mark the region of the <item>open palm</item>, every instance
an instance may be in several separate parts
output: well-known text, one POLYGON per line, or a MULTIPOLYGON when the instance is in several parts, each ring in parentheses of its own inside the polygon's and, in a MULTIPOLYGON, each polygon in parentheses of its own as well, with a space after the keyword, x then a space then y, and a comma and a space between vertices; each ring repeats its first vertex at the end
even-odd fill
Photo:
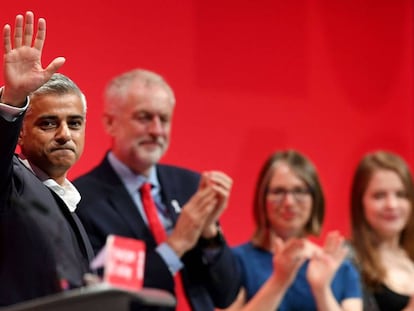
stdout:
POLYGON ((25 97, 49 80, 52 75, 62 66, 65 61, 63 57, 55 58, 44 70, 41 63, 42 50, 46 33, 46 23, 44 19, 39 18, 36 36, 34 39, 34 17, 32 12, 27 12, 25 18, 21 15, 16 16, 14 35, 12 40, 10 25, 5 25, 3 30, 4 48, 4 72, 5 86, 4 93, 2 98, 4 102, 13 103, 24 101, 25 97))

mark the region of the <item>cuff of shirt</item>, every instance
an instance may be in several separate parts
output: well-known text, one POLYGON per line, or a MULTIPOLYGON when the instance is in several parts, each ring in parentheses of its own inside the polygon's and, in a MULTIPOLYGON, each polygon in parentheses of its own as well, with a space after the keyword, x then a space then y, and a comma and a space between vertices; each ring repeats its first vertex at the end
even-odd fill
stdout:
POLYGON ((183 266, 183 264, 180 259, 170 246, 166 243, 163 243, 158 246, 157 245, 156 251, 163 259, 166 263, 172 275, 175 275, 183 266))
MULTIPOLYGON (((23 107, 16 107, 6 104, 0 102, 0 115, 6 120, 11 122, 15 121, 17 117, 18 117, 27 110, 30 101, 29 97, 27 97, 25 106, 23 107)), ((0 98, 3 91, 3 87, 1 87, 0 90, 0 98)))

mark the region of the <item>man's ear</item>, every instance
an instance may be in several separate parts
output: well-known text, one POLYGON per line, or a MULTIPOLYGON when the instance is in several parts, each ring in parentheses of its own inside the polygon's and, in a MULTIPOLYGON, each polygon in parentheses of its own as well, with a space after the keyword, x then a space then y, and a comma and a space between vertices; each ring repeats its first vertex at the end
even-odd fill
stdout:
POLYGON ((22 127, 19 133, 18 141, 18 145, 21 146, 23 143, 23 138, 25 134, 24 131, 24 127, 22 127))
POLYGON ((113 127, 114 119, 112 115, 105 113, 104 112, 102 119, 103 125, 106 132, 111 136, 113 136, 113 127))

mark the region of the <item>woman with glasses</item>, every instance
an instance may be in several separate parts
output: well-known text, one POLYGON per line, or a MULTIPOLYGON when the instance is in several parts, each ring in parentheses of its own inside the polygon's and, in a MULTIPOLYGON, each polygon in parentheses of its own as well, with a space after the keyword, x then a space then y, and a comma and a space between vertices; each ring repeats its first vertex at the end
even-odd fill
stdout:
POLYGON ((356 170, 353 181, 351 195, 351 205, 352 243, 356 262, 361 272, 361 277, 367 293, 364 297, 365 309, 371 311, 384 310, 389 311, 414 310, 414 298, 409 298, 414 296, 414 215, 413 211, 414 199, 414 187, 411 173, 407 163, 399 156, 390 152, 379 151, 365 155, 360 162, 356 170))
POLYGON ((355 311, 362 310, 361 292, 358 273, 354 266, 345 259, 347 251, 343 244, 343 237, 337 232, 329 232, 322 248, 306 238, 310 235, 320 234, 324 211, 324 197, 317 173, 312 163, 301 154, 293 150, 275 152, 264 163, 257 182, 254 200, 254 214, 256 229, 250 241, 233 249, 241 266, 243 287, 237 299, 228 310, 252 310, 256 311, 287 310, 320 310, 344 310, 355 311))

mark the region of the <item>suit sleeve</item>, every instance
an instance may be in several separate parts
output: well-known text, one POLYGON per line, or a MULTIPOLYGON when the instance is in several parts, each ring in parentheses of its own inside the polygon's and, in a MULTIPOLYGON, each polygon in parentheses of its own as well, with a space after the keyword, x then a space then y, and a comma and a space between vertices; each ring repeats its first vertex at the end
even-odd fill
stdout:
POLYGON ((0 209, 4 211, 5 208, 8 204, 8 200, 11 194, 11 187, 13 180, 13 156, 17 145, 18 137, 22 123, 23 115, 22 115, 17 118, 17 120, 12 122, 6 120, 0 115, 0 146, 1 144, 0 160, 0 209))
POLYGON ((8 121, 0 115, 0 215, 0 257, 1 261, 0 270, 1 281, 0 286, 0 305, 4 306, 12 304, 58 292, 61 290, 56 270, 56 263, 48 241, 42 234, 35 220, 25 209, 23 198, 16 198, 12 203, 10 199, 17 188, 21 186, 21 180, 14 176, 13 168, 14 154, 24 115, 20 115, 13 121, 8 121))
POLYGON ((198 246, 192 251, 186 254, 183 259, 187 269, 186 273, 193 275, 192 280, 197 279, 203 284, 207 291, 216 308, 227 308, 235 299, 240 289, 241 283, 241 274, 237 260, 229 247, 224 240, 223 243, 213 261, 206 260, 203 250, 198 246))

